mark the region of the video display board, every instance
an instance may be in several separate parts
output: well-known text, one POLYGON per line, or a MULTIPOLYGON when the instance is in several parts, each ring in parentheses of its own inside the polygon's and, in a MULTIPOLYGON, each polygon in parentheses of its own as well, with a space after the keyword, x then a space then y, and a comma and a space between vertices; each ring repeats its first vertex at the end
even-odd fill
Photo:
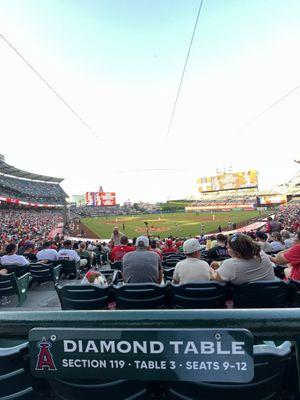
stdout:
POLYGON ((197 181, 198 185, 198 191, 202 193, 207 192, 227 190, 238 189, 251 188, 255 188, 258 186, 257 171, 255 170, 251 170, 247 171, 229 173, 225 173, 210 177, 199 178, 197 181))
POLYGON ((93 206, 115 206, 116 204, 116 193, 114 192, 86 192, 85 198, 86 202, 86 205, 93 206))
POLYGON ((257 198, 257 202, 258 206, 265 206, 279 204, 286 204, 287 202, 287 196, 278 194, 279 195, 266 195, 258 196, 257 198))

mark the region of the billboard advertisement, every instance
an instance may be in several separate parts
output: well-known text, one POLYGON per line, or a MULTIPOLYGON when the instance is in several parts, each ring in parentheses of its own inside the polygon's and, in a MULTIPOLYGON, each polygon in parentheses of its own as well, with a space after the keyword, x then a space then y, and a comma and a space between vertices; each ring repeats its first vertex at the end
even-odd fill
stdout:
POLYGON ((85 198, 86 204, 86 205, 93 206, 115 206, 116 204, 116 193, 114 192, 86 192, 85 198))
POLYGON ((116 204, 116 193, 114 192, 101 192, 100 195, 101 201, 101 205, 104 206, 115 206, 116 204))
POLYGON ((229 190, 236 189, 253 188, 257 188, 258 185, 257 172, 256 170, 251 170, 247 171, 229 173, 225 173, 210 177, 201 178, 197 180, 198 186, 198 190, 200 193, 216 191, 229 190))
POLYGON ((266 206, 271 205, 286 204, 287 202, 287 196, 278 194, 279 195, 266 195, 258 196, 257 198, 257 202, 258 206, 266 206))
POLYGON ((86 192, 85 198, 86 202, 86 205, 93 206, 94 204, 94 193, 92 192, 86 192))

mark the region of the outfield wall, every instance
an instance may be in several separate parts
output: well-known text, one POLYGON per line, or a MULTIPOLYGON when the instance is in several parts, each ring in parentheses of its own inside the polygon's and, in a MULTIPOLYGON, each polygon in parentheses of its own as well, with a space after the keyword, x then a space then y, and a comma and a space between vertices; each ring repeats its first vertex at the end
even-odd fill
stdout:
POLYGON ((221 204, 213 204, 209 205, 185 207, 185 212, 189 212, 208 211, 232 211, 236 210, 245 211, 251 211, 255 210, 253 204, 221 204))

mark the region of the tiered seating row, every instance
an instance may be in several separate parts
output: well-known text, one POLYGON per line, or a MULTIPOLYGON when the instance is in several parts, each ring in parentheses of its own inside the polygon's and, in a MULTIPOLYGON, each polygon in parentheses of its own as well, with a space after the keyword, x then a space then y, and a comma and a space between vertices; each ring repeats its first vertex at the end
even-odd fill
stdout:
POLYGON ((84 310, 113 308, 122 309, 146 309, 169 308, 196 309, 213 309, 230 307, 239 308, 268 308, 297 307, 300 303, 300 283, 278 281, 263 281, 250 283, 238 286, 228 285, 216 282, 208 282, 180 285, 171 284, 159 285, 154 283, 142 284, 132 284, 112 285, 100 287, 89 285, 80 285, 68 284, 64 286, 56 285, 62 308, 66 310, 84 310))

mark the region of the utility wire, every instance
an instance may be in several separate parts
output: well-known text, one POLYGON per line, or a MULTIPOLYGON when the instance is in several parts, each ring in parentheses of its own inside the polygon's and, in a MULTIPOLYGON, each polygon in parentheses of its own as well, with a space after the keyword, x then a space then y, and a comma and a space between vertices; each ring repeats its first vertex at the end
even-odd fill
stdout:
POLYGON ((44 83, 56 96, 75 116, 97 139, 100 139, 95 132, 89 125, 72 107, 58 92, 38 71, 12 44, 8 41, 4 35, 0 33, 0 36, 3 40, 25 63, 38 77, 38 78, 44 82, 44 83))
POLYGON ((244 125, 244 129, 251 125, 253 123, 274 107, 276 106, 290 95, 294 92, 300 88, 300 84, 299 84, 280 98, 274 102, 269 106, 261 112, 259 113, 255 116, 249 121, 244 125))
POLYGON ((203 1, 205 0, 201 0, 199 6, 195 23, 189 46, 184 65, 180 81, 177 92, 171 116, 168 128, 165 138, 165 139, 169 136, 171 129, 178 101, 181 90, 182 85, 186 69, 190 54, 190 53, 194 39, 195 33, 197 28, 199 17, 202 9, 203 1))

